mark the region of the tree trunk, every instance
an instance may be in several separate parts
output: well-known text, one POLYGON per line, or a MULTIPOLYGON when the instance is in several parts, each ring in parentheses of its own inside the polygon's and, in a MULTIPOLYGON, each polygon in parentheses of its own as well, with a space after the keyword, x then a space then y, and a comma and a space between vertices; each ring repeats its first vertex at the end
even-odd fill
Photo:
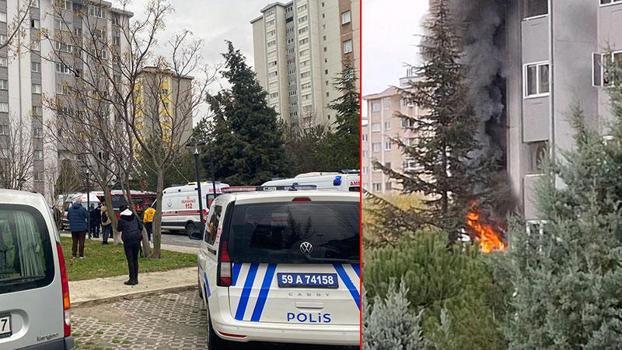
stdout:
POLYGON ((103 190, 104 192, 104 200, 107 210, 107 214, 111 221, 113 239, 115 245, 121 243, 120 233, 117 230, 117 220, 112 203, 112 196, 110 187, 104 186, 103 190))
POLYGON ((164 186, 164 171, 158 169, 157 179, 156 196, 156 211, 153 222, 153 242, 154 246, 153 253, 153 257, 160 258, 161 254, 161 228, 162 206, 162 201, 164 186))

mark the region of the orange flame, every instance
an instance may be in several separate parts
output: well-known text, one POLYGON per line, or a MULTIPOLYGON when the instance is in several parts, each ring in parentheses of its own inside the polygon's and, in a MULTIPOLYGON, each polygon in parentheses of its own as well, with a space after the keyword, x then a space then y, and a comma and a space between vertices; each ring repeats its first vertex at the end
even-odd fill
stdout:
POLYGON ((502 238, 500 230, 486 223, 482 222, 480 214, 475 207, 468 212, 466 218, 467 226, 473 233, 480 246, 480 250, 485 253, 489 253, 497 251, 504 251, 507 249, 507 245, 502 238))

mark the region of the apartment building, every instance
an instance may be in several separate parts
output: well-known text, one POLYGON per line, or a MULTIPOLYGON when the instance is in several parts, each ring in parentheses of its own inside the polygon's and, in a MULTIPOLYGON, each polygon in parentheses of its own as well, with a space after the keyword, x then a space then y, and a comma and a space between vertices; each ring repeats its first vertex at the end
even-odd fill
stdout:
MULTIPOLYGON (((47 138, 45 130, 47 125, 55 124, 58 113, 45 107, 44 98, 71 99, 62 88, 75 79, 73 75, 80 71, 80 60, 73 56, 72 46, 62 39, 67 32, 77 35, 87 35, 86 28, 97 30, 97 34, 122 50, 128 45, 121 40, 120 25, 127 25, 132 14, 125 11, 113 8, 111 3, 107 1, 72 0, 68 1, 34 0, 28 11, 28 16, 22 25, 22 35, 17 35, 11 44, 12 48, 3 48, 0 52, 0 136, 5 136, 9 126, 19 124, 24 126, 24 133, 20 136, 25 140, 31 140, 33 149, 32 174, 25 182, 23 188, 42 193, 49 200, 53 200, 54 186, 61 159, 70 156, 52 140, 47 138), (69 69, 68 64, 60 64, 53 58, 62 55, 64 63, 75 64, 69 69)), ((14 23, 6 23, 16 17, 26 1, 9 0, 0 2, 0 41, 6 41, 7 32, 14 23)), ((0 146, 6 148, 6 143, 0 146)))
POLYGON ((606 138, 608 134, 607 125, 612 116, 606 86, 613 83, 616 78, 607 72, 608 63, 617 62, 618 66, 622 66, 622 0, 513 0, 508 2, 506 25, 507 35, 505 69, 507 73, 506 86, 506 106, 508 125, 508 143, 507 166, 514 190, 522 205, 526 219, 531 220, 540 219, 535 204, 535 186, 542 172, 542 158, 548 152, 554 158, 560 158, 560 150, 573 148, 572 130, 568 117, 571 107, 578 103, 584 111, 588 124, 597 130, 606 138))
MULTIPOLYGON (((395 87, 389 87, 382 92, 363 96, 366 106, 366 114, 363 119, 362 132, 362 147, 363 151, 362 158, 363 162, 362 175, 364 189, 373 193, 388 193, 394 191, 399 191, 401 187, 398 182, 390 178, 381 171, 374 168, 373 162, 377 161, 394 170, 400 172, 406 171, 416 166, 415 161, 404 156, 402 150, 391 139, 398 139, 407 144, 413 143, 416 136, 412 123, 399 117, 399 115, 407 115, 413 117, 422 116, 421 110, 416 105, 409 103, 402 99, 399 89, 395 87)), ((413 77, 415 71, 408 69, 408 76, 400 79, 401 88, 406 88, 413 77)))
POLYGON ((268 93, 268 104, 274 108, 283 120, 293 127, 305 128, 316 125, 331 126, 335 120, 335 112, 327 106, 340 95, 334 86, 334 79, 341 73, 345 63, 351 61, 354 67, 358 67, 360 58, 360 6, 357 0, 295 0, 287 3, 272 3, 263 8, 259 17, 251 21, 253 27, 254 65, 258 80, 268 93))
POLYGON ((172 136, 176 139, 170 141, 180 145, 185 145, 192 135, 193 129, 192 113, 194 109, 192 78, 188 76, 178 77, 172 70, 155 67, 146 67, 140 72, 137 95, 137 124, 145 136, 155 132, 159 133, 161 127, 165 135, 172 136))

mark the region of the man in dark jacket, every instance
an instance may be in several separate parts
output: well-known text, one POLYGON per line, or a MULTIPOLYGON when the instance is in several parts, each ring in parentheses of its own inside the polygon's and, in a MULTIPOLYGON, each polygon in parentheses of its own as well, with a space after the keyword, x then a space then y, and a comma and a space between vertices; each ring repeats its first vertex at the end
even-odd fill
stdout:
POLYGON ((101 210, 100 208, 101 204, 100 204, 96 207, 93 206, 90 212, 90 233, 93 237, 98 238, 99 238, 100 229, 101 221, 101 210))
POLYGON ((120 216, 117 227, 117 231, 121 232, 121 237, 123 242, 126 258, 128 262, 129 278, 130 279, 123 284, 130 285, 134 285, 138 284, 138 257, 141 239, 142 239, 142 225, 134 213, 125 206, 122 206, 120 216))
POLYGON ((87 228, 87 222, 88 212, 82 205, 82 200, 78 197, 69 208, 67 216, 72 237, 72 258, 75 259, 77 251, 79 250, 79 255, 82 260, 84 257, 84 245, 87 228))

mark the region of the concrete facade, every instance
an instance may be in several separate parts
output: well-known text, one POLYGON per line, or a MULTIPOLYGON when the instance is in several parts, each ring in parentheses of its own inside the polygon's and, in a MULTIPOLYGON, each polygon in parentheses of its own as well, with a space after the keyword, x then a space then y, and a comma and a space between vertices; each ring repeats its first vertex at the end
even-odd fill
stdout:
POLYGON ((334 86, 334 80, 342 71, 344 63, 350 60, 354 67, 359 67, 360 57, 360 7, 357 0, 327 1, 295 0, 288 3, 271 3, 261 10, 262 15, 251 21, 253 27, 254 65, 258 80, 268 93, 268 102, 277 112, 283 120, 293 127, 306 128, 318 125, 331 126, 335 120, 335 112, 327 106, 340 95, 334 86))
POLYGON ((534 196, 534 188, 541 175, 541 158, 547 152, 554 158, 559 158, 560 151, 573 148, 573 131, 567 120, 572 107, 578 104, 583 109, 587 124, 598 130, 604 137, 608 135, 607 122, 612 117, 606 88, 608 76, 603 63, 608 56, 622 61, 622 0, 550 0, 534 1, 512 0, 508 8, 506 24, 507 40, 505 68, 506 74, 506 108, 508 120, 508 169, 514 190, 523 207, 525 218, 529 220, 539 219, 534 196))

